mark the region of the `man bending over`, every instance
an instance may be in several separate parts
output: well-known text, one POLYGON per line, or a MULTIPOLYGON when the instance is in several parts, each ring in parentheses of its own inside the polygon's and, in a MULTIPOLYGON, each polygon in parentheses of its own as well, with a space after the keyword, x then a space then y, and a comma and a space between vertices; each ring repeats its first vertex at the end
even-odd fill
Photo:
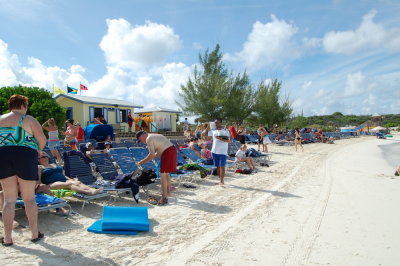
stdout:
POLYGON ((176 172, 177 160, 177 153, 176 149, 172 143, 164 136, 159 134, 149 134, 142 130, 136 133, 136 137, 138 141, 147 144, 148 149, 149 153, 144 159, 139 162, 139 165, 142 165, 155 158, 159 156, 161 160, 160 171, 162 194, 162 198, 158 201, 158 205, 164 205, 168 203, 168 197, 171 196, 170 189, 171 184, 170 173, 172 172, 176 172))

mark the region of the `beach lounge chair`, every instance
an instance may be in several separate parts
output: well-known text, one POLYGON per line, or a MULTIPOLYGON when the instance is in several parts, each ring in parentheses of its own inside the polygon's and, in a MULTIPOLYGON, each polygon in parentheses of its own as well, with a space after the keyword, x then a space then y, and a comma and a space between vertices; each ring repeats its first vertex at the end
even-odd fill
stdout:
MULTIPOLYGON (((118 165, 120 169, 123 174, 131 174, 138 175, 141 171, 144 168, 139 168, 137 164, 138 161, 133 158, 131 150, 130 150, 126 148, 119 148, 115 149, 111 149, 110 152, 114 160, 118 165)), ((146 195, 148 195, 147 184, 143 185, 138 184, 142 189, 146 195)))
MULTIPOLYGON (((216 166, 214 165, 207 165, 203 163, 203 159, 198 156, 194 151, 189 148, 182 148, 181 151, 185 157, 189 158, 192 162, 197 163, 201 166, 207 169, 211 170, 216 168, 216 166)), ((226 166, 227 169, 235 170, 235 163, 233 162, 227 161, 226 166)))
MULTIPOLYGON (((44 194, 38 193, 36 195, 35 193, 35 198, 38 208, 39 212, 43 211, 47 211, 55 209, 67 207, 68 209, 68 214, 66 215, 69 215, 71 211, 71 207, 66 200, 56 197, 44 194)), ((24 209, 24 203, 23 201, 19 196, 16 202, 16 207, 20 209, 24 209)))
MULTIPOLYGON (((93 176, 91 168, 89 164, 85 160, 85 156, 81 152, 77 151, 68 151, 63 153, 65 175, 71 178, 76 178, 83 183, 90 186, 97 187, 97 188, 100 186, 95 184, 97 178, 93 176)), ((75 193, 74 197, 79 198, 83 201, 82 210, 84 209, 85 204, 93 200, 111 196, 106 192, 102 192, 104 193, 100 193, 93 195, 87 195, 79 193, 75 193)))
MULTIPOLYGON (((149 153, 148 149, 140 147, 133 147, 129 149, 135 162, 137 163, 145 158, 149 153)), ((142 168, 146 169, 150 169, 156 171, 157 166, 153 160, 152 160, 142 165, 142 168)))
POLYGON ((47 146, 45 146, 42 151, 46 153, 48 156, 50 165, 51 164, 55 164, 56 162, 56 158, 54 158, 50 150, 47 146))
POLYGON ((138 168, 136 164, 136 161, 133 159, 131 151, 127 148, 111 148, 110 153, 115 162, 117 163, 120 168, 121 172, 124 174, 128 174, 134 172, 138 168))

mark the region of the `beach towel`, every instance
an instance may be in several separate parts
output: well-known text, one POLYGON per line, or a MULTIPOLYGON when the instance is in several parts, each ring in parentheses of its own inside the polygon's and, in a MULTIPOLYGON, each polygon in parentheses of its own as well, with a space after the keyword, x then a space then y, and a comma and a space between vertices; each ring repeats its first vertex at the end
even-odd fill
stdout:
POLYGON ((132 174, 119 174, 116 178, 115 188, 119 189, 120 188, 131 188, 132 194, 137 204, 139 201, 139 186, 132 178, 132 174))
POLYGON ((132 207, 110 206, 104 206, 102 218, 98 220, 90 226, 87 230, 90 232, 108 234, 120 234, 133 235, 140 231, 149 231, 150 227, 148 216, 148 207, 132 207))
MULTIPOLYGON (((55 204, 65 202, 65 201, 56 197, 44 194, 35 194, 35 199, 38 207, 43 206, 55 204)), ((24 206, 24 202, 23 202, 22 198, 18 197, 16 202, 17 206, 24 206)))
POLYGON ((188 163, 190 164, 186 164, 179 167, 179 170, 198 170, 200 172, 201 178, 205 178, 207 175, 207 169, 203 167, 196 163, 188 163))

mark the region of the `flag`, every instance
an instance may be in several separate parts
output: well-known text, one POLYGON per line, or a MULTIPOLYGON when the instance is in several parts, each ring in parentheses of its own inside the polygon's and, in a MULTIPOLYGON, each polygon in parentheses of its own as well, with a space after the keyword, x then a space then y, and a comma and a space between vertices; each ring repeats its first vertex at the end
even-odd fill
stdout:
POLYGON ((67 86, 67 92, 71 94, 77 94, 78 90, 74 88, 67 86))
POLYGON ((57 94, 66 94, 64 93, 66 92, 61 89, 57 87, 54 87, 53 90, 54 93, 57 94))
POLYGON ((88 89, 85 85, 81 84, 80 85, 80 90, 88 90, 88 89))

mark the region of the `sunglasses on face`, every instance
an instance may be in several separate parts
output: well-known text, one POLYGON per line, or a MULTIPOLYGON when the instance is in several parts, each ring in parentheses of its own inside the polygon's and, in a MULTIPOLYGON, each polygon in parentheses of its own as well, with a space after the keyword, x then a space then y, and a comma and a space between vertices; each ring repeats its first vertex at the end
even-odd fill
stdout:
POLYGON ((42 156, 40 157, 39 158, 39 159, 48 158, 48 156, 42 156))

